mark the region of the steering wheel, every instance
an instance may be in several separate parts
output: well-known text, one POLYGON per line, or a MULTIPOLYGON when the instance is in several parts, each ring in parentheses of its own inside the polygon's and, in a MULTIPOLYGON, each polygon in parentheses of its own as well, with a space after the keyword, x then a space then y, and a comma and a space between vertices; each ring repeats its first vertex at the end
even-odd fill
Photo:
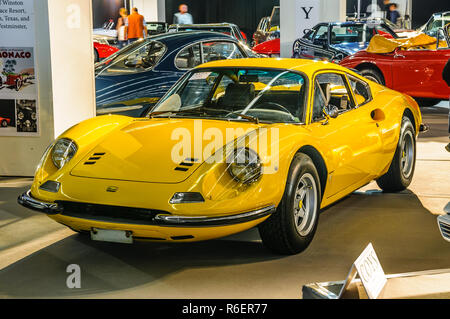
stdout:
MULTIPOLYGON (((254 109, 264 109, 265 107, 263 106, 267 106, 266 108, 273 108, 273 107, 277 108, 283 112, 289 115, 290 118, 295 121, 295 119, 296 119, 288 109, 280 104, 272 102, 265 102, 256 106, 258 107, 254 109)), ((248 110, 251 111, 251 110, 252 109, 248 110)))

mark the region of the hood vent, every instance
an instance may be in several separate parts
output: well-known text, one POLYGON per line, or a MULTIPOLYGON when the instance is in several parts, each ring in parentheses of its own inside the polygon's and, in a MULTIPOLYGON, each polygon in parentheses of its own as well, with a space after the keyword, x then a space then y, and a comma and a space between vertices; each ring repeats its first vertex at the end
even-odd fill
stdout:
POLYGON ((187 158, 175 168, 175 171, 180 171, 184 172, 188 171, 190 167, 192 167, 195 163, 199 161, 198 159, 194 158, 187 158))
POLYGON ((106 153, 95 153, 83 164, 86 165, 95 165, 99 159, 100 160, 105 154, 106 153))

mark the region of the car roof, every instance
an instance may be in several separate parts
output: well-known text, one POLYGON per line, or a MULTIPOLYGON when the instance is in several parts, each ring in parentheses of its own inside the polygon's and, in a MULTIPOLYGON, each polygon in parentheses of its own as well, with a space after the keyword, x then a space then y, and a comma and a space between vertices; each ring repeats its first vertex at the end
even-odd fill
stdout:
POLYGON ((170 27, 189 28, 194 28, 213 27, 223 27, 230 26, 228 27, 237 26, 234 24, 225 22, 223 23, 217 23, 199 24, 174 24, 170 25, 170 27))
POLYGON ((344 68, 334 63, 324 61, 305 59, 294 59, 272 58, 248 58, 246 59, 236 59, 224 60, 208 62, 197 67, 198 68, 234 67, 239 68, 257 68, 282 69, 300 71, 311 74, 320 69, 325 69, 344 70, 344 68))
POLYGON ((222 39, 226 40, 235 41, 234 37, 222 33, 207 31, 183 31, 181 32, 173 32, 165 33, 153 36, 147 39, 154 41, 158 41, 170 46, 173 44, 178 45, 186 43, 203 40, 214 39, 222 39))

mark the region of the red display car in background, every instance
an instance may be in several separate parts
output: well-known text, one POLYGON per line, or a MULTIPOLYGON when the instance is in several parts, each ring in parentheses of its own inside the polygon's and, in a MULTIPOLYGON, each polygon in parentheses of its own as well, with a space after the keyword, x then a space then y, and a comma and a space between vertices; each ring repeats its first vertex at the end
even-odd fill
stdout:
POLYGON ((342 66, 360 71, 362 75, 371 80, 377 82, 397 91, 408 94, 416 99, 420 106, 432 106, 438 103, 442 100, 448 99, 450 95, 450 89, 444 81, 442 77, 442 73, 445 65, 450 58, 450 35, 449 37, 450 24, 443 31, 446 37, 447 47, 423 48, 414 48, 406 50, 399 47, 389 53, 370 53, 366 50, 360 51, 355 54, 344 59, 340 63, 342 66))
POLYGON ((94 39, 93 43, 94 47, 94 62, 98 62, 103 59, 108 57, 119 50, 117 47, 110 45, 110 44, 106 38, 99 36, 95 36, 94 34, 94 39))
POLYGON ((280 38, 276 38, 271 40, 266 41, 254 46, 252 49, 255 53, 260 54, 266 55, 270 57, 279 57, 280 55, 280 38))
POLYGON ((11 121, 11 119, 7 118, 0 117, 0 127, 8 127, 10 125, 11 121))

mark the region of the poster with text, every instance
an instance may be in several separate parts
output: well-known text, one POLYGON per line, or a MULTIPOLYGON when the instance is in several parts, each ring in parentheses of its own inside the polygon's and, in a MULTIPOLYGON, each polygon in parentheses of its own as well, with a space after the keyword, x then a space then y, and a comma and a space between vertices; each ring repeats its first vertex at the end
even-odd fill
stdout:
POLYGON ((37 101, 37 97, 38 91, 35 70, 35 46, 33 10, 33 0, 11 1, 2 1, 0 3, 0 30, 1 34, 0 39, 0 136, 39 136, 39 109, 37 101))

